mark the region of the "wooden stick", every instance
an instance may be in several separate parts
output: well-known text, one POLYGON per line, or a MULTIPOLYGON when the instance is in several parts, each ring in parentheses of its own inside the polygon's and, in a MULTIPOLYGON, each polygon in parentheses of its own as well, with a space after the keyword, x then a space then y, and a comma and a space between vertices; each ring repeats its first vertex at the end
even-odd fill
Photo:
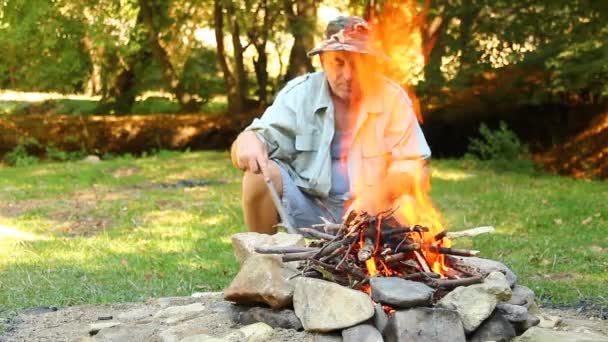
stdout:
POLYGON ((357 256, 359 261, 364 262, 372 257, 374 246, 373 240, 367 237, 364 239, 364 243, 360 250, 358 251, 357 256))
POLYGON ((282 222, 281 224, 287 229, 288 233, 293 234, 298 234, 297 230, 294 227, 285 209, 281 203, 281 200, 277 192, 272 179, 268 178, 266 181, 267 186, 271 195, 272 200, 278 213, 280 217, 282 222))
POLYGON ((461 256, 476 256, 480 251, 476 250, 458 249, 455 248, 441 247, 429 245, 423 245, 423 248, 433 253, 439 254, 443 254, 461 256))
POLYGON ((409 275, 402 276, 402 278, 408 280, 418 278, 423 278, 423 277, 436 279, 440 278, 440 275, 434 272, 416 272, 418 273, 407 274, 409 275))
POLYGON ((331 234, 324 233, 312 228, 297 228, 297 230, 301 232, 309 235, 315 238, 319 239, 332 240, 336 238, 336 236, 331 234))
POLYGON ((286 254, 306 252, 317 251, 321 248, 310 247, 298 246, 258 246, 254 248, 256 253, 265 254, 286 254))
POLYGON ((433 287, 438 287, 446 289, 451 289, 455 288, 459 286, 466 286, 479 283, 483 281, 482 277, 475 276, 473 277, 458 279, 438 279, 433 281, 430 285, 433 287))
POLYGON ((287 262, 305 260, 311 257, 317 253, 317 251, 308 251, 310 252, 292 253, 282 255, 282 260, 283 262, 287 262))
POLYGON ((470 237, 493 232, 495 231, 495 228, 491 226, 484 226, 480 227, 477 227, 461 231, 453 232, 449 232, 447 233, 447 237, 453 239, 464 237, 470 237))
POLYGON ((418 262, 424 271, 425 272, 431 272, 431 270, 425 258, 417 251, 413 251, 414 255, 415 255, 418 262))

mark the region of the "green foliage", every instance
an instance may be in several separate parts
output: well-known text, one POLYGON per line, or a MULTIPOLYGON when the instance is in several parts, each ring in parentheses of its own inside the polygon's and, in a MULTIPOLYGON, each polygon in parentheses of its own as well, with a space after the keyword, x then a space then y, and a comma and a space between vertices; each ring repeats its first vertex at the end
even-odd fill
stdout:
POLYGON ((498 129, 492 130, 484 123, 481 124, 479 130, 480 138, 470 138, 470 142, 468 148, 468 157, 480 158, 480 160, 489 161, 494 165, 502 169, 506 169, 513 170, 521 167, 528 168, 532 166, 532 163, 526 159, 528 151, 527 146, 521 142, 515 133, 507 127, 506 123, 501 121, 498 129))
POLYGON ((61 150, 53 145, 45 146, 46 153, 45 154, 46 159, 53 161, 58 161, 62 162, 67 161, 74 161, 83 159, 87 154, 83 151, 65 151, 61 150))
POLYGON ((33 165, 38 163, 39 161, 38 157, 32 154, 32 150, 41 148, 39 142, 33 138, 28 137, 24 138, 21 138, 17 146, 11 151, 4 156, 4 162, 9 165, 18 167, 25 166, 33 165))

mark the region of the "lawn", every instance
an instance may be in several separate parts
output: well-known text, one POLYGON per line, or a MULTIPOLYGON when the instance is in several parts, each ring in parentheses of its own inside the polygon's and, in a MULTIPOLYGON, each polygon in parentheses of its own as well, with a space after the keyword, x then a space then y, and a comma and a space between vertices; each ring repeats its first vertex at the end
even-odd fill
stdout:
MULTIPOLYGON (((76 162, 48 163, 16 168, 0 167, 0 316, 28 307, 135 301, 142 301, 151 297, 185 295, 198 291, 220 290, 228 284, 238 270, 230 244, 230 235, 245 230, 239 204, 240 172, 230 167, 227 152, 197 152, 183 153, 162 151, 155 155, 139 158, 121 157, 96 163, 76 162), (208 180, 208 185, 190 188, 162 187, 181 180, 208 180)), ((455 241, 455 247, 479 249, 484 257, 500 260, 511 267, 519 277, 519 282, 530 287, 545 301, 570 304, 583 299, 608 304, 605 288, 608 281, 608 182, 575 180, 534 171, 498 172, 482 163, 463 160, 439 160, 433 162, 433 184, 432 197, 443 214, 447 229, 456 230, 485 225, 496 226, 496 233, 455 241)))

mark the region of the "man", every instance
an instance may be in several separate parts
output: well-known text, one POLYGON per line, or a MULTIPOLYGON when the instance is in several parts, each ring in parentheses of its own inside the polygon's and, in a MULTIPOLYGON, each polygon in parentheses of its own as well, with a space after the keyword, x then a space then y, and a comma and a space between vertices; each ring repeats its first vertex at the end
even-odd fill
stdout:
POLYGON ((292 224, 297 227, 308 227, 321 221, 320 217, 340 223, 348 205, 373 213, 390 208, 394 201, 415 186, 424 161, 430 157, 430 150, 419 126, 409 98, 397 84, 381 76, 378 70, 384 55, 374 45, 368 23, 360 17, 339 17, 328 24, 325 34, 326 40, 316 48, 309 52, 309 56, 320 54, 323 71, 299 77, 289 82, 279 93, 271 106, 237 137, 231 151, 233 164, 245 172, 243 179, 243 208, 245 223, 250 231, 275 234, 278 215, 265 181, 268 177, 274 184, 292 224))

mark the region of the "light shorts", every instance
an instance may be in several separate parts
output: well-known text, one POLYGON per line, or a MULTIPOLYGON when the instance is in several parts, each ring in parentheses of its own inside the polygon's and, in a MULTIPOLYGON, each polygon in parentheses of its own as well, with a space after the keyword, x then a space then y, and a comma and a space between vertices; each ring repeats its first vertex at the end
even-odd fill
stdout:
POLYGON ((282 203, 293 225, 297 228, 312 227, 313 224, 318 224, 323 223, 320 217, 324 218, 331 222, 338 223, 343 222, 344 208, 344 201, 332 198, 320 198, 309 194, 303 191, 298 187, 285 169, 278 164, 280 170, 282 179, 282 203))

